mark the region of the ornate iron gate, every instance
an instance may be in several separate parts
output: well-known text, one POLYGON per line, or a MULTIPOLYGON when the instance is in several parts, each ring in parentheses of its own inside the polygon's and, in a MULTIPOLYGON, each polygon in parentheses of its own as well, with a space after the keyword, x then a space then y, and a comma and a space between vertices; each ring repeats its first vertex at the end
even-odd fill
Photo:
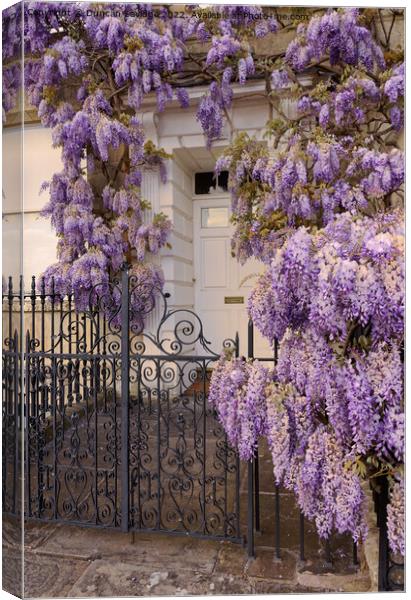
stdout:
MULTIPOLYGON (((114 282, 103 292, 96 287, 90 295, 90 310, 76 314, 71 295, 63 298, 54 293, 37 292, 34 279, 29 300, 27 331, 23 353, 19 353, 17 333, 7 342, 3 355, 5 401, 3 407, 4 442, 8 450, 3 456, 3 508, 14 515, 19 510, 18 491, 20 438, 24 434, 24 508, 27 519, 66 522, 89 526, 119 528, 123 531, 153 531, 243 541, 240 531, 240 462, 207 400, 211 368, 220 355, 209 347, 200 318, 191 310, 171 310, 167 303, 168 295, 138 283, 125 268, 121 281, 114 282), (154 332, 145 331, 144 321, 154 305, 162 309, 154 332), (22 397, 19 357, 24 354, 24 393, 22 397)), ((9 289, 9 327, 12 332, 13 303, 23 298, 9 289)), ((223 343, 238 353, 237 338, 223 343)))

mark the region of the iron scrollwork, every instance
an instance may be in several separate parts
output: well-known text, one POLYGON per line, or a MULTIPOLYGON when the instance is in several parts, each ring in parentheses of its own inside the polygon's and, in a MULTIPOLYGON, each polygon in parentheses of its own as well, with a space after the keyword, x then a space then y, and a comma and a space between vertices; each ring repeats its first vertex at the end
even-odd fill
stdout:
MULTIPOLYGON (((25 388, 24 409, 18 419, 16 399, 20 395, 18 340, 13 334, 11 319, 7 338, 3 345, 3 442, 8 446, 3 458, 3 499, 8 511, 15 514, 17 485, 13 486, 18 460, 14 453, 16 436, 25 435, 27 449, 24 464, 26 478, 25 511, 27 518, 115 528, 123 527, 122 500, 128 488, 128 506, 127 527, 133 530, 160 531, 242 541, 239 525, 239 458, 229 446, 225 434, 207 400, 211 370, 219 355, 207 340, 200 317, 191 309, 170 309, 167 293, 139 282, 135 276, 123 273, 121 281, 113 281, 106 287, 96 286, 89 292, 87 310, 77 311, 73 296, 62 297, 41 291, 38 295, 34 283, 30 295, 30 324, 23 346, 25 388), (147 328, 147 318, 154 308, 159 316, 155 327, 147 328), (124 475, 122 446, 127 443, 128 474, 124 475), (121 434, 125 409, 129 422, 127 439, 121 434), (128 386, 124 386, 124 355, 127 359, 128 386)), ((225 340, 223 347, 236 349, 236 339, 225 340)))

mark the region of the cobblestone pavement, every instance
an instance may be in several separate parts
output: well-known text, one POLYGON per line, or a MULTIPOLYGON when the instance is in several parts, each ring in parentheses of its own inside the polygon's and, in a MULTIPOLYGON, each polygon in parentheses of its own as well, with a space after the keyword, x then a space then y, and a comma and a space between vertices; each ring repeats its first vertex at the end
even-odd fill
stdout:
MULTIPOLYGON (((281 492, 281 560, 275 560, 274 543, 274 494, 270 459, 266 448, 260 450, 260 469, 261 533, 256 535, 256 559, 248 559, 246 548, 232 543, 146 533, 126 534, 115 531, 49 523, 28 525, 25 529, 25 595, 29 597, 66 597, 196 595, 350 591, 372 591, 368 572, 362 559, 360 567, 354 567, 351 562, 351 542, 342 536, 335 537, 331 545, 332 567, 325 562, 324 551, 311 523, 305 524, 305 562, 299 562, 299 513, 290 494, 281 492)), ((18 595, 19 549, 19 532, 14 522, 5 518, 3 525, 3 588, 18 595)), ((241 485, 242 503, 246 504, 246 478, 241 485)), ((242 524, 246 532, 246 515, 242 514, 242 524)))

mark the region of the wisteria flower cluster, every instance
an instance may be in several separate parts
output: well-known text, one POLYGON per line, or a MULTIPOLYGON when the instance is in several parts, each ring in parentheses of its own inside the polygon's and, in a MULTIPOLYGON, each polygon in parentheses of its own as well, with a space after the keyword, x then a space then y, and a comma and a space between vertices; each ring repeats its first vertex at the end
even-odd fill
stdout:
POLYGON ((249 311, 255 325, 269 339, 282 338, 287 328, 297 329, 310 325, 329 340, 352 340, 354 327, 362 328, 363 342, 372 346, 382 341, 402 339, 404 326, 404 217, 401 209, 371 217, 354 217, 347 213, 341 214, 324 228, 311 234, 306 227, 301 227, 288 236, 282 247, 276 250, 268 270, 260 278, 249 300, 249 311))
POLYGON ((320 537, 327 539, 334 530, 340 533, 350 533, 355 541, 365 538, 367 530, 365 515, 366 506, 364 492, 359 478, 352 468, 344 464, 344 454, 333 434, 325 424, 314 425, 315 416, 307 414, 306 408, 307 400, 286 387, 273 390, 273 397, 268 397, 267 407, 268 419, 268 439, 273 458, 274 472, 278 484, 284 483, 286 487, 294 492, 304 515, 315 521, 320 537))
POLYGON ((246 361, 241 358, 230 360, 223 353, 214 370, 209 392, 209 402, 216 410, 220 421, 224 427, 231 445, 238 450, 239 455, 242 460, 248 460, 252 459, 257 448, 259 438, 266 433, 267 419, 266 412, 265 389, 270 380, 270 373, 261 363, 246 361))
POLYGON ((405 537, 404 533, 405 511, 405 488, 403 476, 399 476, 393 483, 390 493, 390 503, 387 509, 388 514, 387 519, 388 534, 390 542, 391 548, 394 552, 404 556, 405 552, 405 537))
MULTIPOLYGON (((318 227, 324 226, 340 212, 365 213, 389 207, 404 182, 404 153, 396 146, 395 137, 403 125, 404 87, 403 53, 399 50, 383 53, 381 47, 366 26, 366 18, 356 9, 328 12, 312 19, 307 26, 299 26, 295 40, 290 43, 282 63, 277 62, 267 83, 271 98, 281 97, 286 89, 295 99, 296 116, 288 116, 282 111, 268 123, 266 134, 272 141, 272 148, 252 137, 242 134, 228 147, 216 165, 217 170, 230 169, 229 185, 232 195, 232 208, 235 231, 232 243, 234 251, 241 263, 253 256, 261 257, 266 263, 278 246, 276 232, 282 233, 284 226, 297 227, 302 224, 318 227), (316 61, 324 63, 328 56, 330 64, 326 71, 312 76, 312 85, 307 88, 306 82, 300 78, 300 72, 308 67, 311 73, 316 61)), ((276 110, 277 104, 273 101, 272 108, 276 110)))
POLYGON ((241 263, 253 256, 259 256, 267 263, 273 255, 284 227, 294 227, 302 224, 319 227, 327 225, 341 212, 348 212, 354 215, 366 214, 388 200, 404 184, 404 154, 396 147, 384 152, 373 149, 372 144, 359 147, 355 136, 338 137, 335 133, 326 134, 315 128, 312 139, 295 134, 287 143, 286 148, 274 157, 268 156, 266 148, 258 141, 243 135, 237 141, 237 147, 230 147, 217 163, 217 170, 230 169, 231 174, 230 183, 233 217, 236 228, 232 242, 233 249, 241 263))
POLYGON ((329 11, 324 15, 312 18, 307 26, 301 24, 298 29, 296 39, 289 44, 286 54, 286 59, 296 71, 302 71, 315 61, 319 62, 326 57, 329 57, 331 65, 342 64, 361 66, 372 72, 376 68, 384 68, 385 62, 382 48, 375 40, 370 30, 359 22, 359 10, 354 8, 341 11, 329 11))
MULTIPOLYGON (((279 382, 282 386, 289 385, 305 400, 304 411, 306 418, 313 420, 313 415, 321 415, 322 421, 331 425, 335 439, 344 451, 347 459, 354 460, 361 456, 377 455, 382 462, 398 461, 402 463, 404 448, 403 394, 403 367, 401 361, 401 348, 397 345, 378 344, 376 348, 367 352, 363 350, 353 349, 343 355, 330 346, 312 327, 299 335, 294 335, 291 329, 286 332, 279 351, 279 359, 277 373, 279 382)), ((304 446, 300 439, 299 446, 304 446)))

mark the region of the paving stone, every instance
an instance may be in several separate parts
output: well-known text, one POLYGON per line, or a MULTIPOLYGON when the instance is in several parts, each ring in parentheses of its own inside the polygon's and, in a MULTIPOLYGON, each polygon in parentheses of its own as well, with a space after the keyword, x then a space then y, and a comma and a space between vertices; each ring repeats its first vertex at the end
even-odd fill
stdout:
POLYGON ((15 518, 7 517, 2 518, 2 544, 3 548, 12 548, 16 549, 21 546, 22 536, 22 532, 21 521, 15 518))
MULTIPOLYGON (((291 594, 318 593, 318 589, 311 588, 294 583, 288 583, 271 580, 254 579, 250 579, 255 594, 291 594)), ((320 590, 325 593, 334 591, 331 589, 320 590)))
POLYGON ((112 561, 98 560, 92 563, 69 592, 70 597, 93 597, 118 596, 158 596, 207 595, 253 593, 252 585, 242 578, 226 575, 208 575, 194 571, 190 573, 164 567, 154 572, 146 565, 123 563, 113 563, 112 561))
POLYGON ((276 559, 272 551, 270 550, 262 550, 260 549, 257 554, 256 558, 250 561, 246 570, 247 576, 257 578, 268 580, 280 580, 291 581, 295 578, 296 570, 296 556, 289 552, 283 551, 281 560, 276 559))
POLYGON ((9 547, 3 548, 2 559, 2 589, 17 597, 22 597, 22 554, 18 550, 14 550, 9 547))
POLYGON ((86 560, 112 557, 118 560, 136 562, 143 564, 151 564, 155 563, 182 568, 196 568, 202 572, 210 573, 214 568, 220 546, 219 542, 208 540, 196 540, 192 538, 185 537, 158 535, 151 535, 136 533, 132 544, 132 535, 114 531, 65 526, 61 526, 36 552, 45 555, 57 555, 86 560))
POLYGON ((248 558, 247 553, 245 548, 224 542, 223 548, 219 551, 215 568, 215 572, 232 574, 237 575, 244 573, 248 558))
MULTIPOLYGON (((217 595, 233 594, 328 592, 340 590, 349 591, 366 591, 370 585, 369 578, 362 573, 343 575, 336 573, 325 573, 320 570, 321 559, 306 562, 304 567, 298 566, 298 556, 297 552, 282 551, 283 560, 276 562, 272 548, 257 547, 257 558, 248 560, 246 548, 228 543, 145 533, 135 534, 135 542, 131 543, 131 535, 115 531, 88 529, 72 526, 57 525, 52 528, 39 524, 38 531, 40 542, 26 547, 26 595, 38 597, 152 596, 217 595)), ((13 567, 8 569, 4 582, 4 588, 18 594, 19 569, 17 569, 19 554, 10 546, 2 559, 7 555, 13 567)), ((36 529, 32 527, 28 530, 34 539, 36 529)))
POLYGON ((27 522, 24 526, 24 545, 26 550, 30 548, 34 549, 38 547, 43 545, 47 539, 53 535, 58 529, 59 525, 55 523, 33 523, 27 522))
POLYGON ((82 560, 74 560, 58 557, 50 557, 40 556, 30 552, 25 552, 24 570, 25 596, 33 598, 38 597, 50 598, 67 596, 69 591, 82 574, 88 567, 90 563, 82 560))
POLYGON ((329 573, 320 574, 316 572, 305 571, 297 574, 297 581, 300 585, 323 591, 326 589, 332 590, 338 592, 365 592, 370 590, 370 584, 371 584, 369 576, 361 573, 351 575, 351 576, 329 573))
POLYGON ((44 542, 32 550, 36 554, 48 557, 59 556, 69 559, 86 561, 95 559, 100 557, 99 544, 111 533, 115 545, 115 536, 119 534, 105 530, 98 530, 67 525, 59 525, 44 542))

